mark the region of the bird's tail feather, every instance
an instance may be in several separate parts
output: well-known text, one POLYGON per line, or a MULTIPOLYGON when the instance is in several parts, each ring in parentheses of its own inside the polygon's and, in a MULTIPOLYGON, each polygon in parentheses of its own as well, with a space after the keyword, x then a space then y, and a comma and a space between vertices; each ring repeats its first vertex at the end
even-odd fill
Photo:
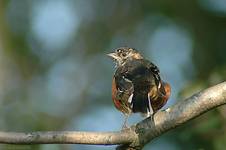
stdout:
POLYGON ((149 96, 148 93, 146 94, 135 94, 133 95, 132 104, 133 107, 132 108, 133 112, 141 112, 141 113, 145 115, 143 116, 151 116, 149 115, 153 114, 153 110, 151 105, 151 101, 149 96))

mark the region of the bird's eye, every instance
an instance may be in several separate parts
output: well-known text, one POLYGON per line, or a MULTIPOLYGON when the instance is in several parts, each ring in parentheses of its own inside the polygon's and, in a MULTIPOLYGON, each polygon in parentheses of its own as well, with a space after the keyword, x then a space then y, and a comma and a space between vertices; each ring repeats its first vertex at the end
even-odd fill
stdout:
POLYGON ((116 51, 117 53, 121 53, 123 51, 121 49, 117 49, 116 51))

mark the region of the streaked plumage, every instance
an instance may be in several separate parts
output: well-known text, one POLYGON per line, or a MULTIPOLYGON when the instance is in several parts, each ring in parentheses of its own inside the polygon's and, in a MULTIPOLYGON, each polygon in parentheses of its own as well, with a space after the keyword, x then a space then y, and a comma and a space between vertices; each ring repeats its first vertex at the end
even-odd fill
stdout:
POLYGON ((162 81, 160 76, 160 72, 157 66, 142 57, 140 53, 139 53, 134 49, 126 47, 117 48, 114 53, 107 54, 115 60, 116 64, 116 70, 113 78, 112 87, 112 98, 116 108, 122 112, 127 116, 128 116, 132 113, 140 112, 146 116, 150 116, 163 107, 167 101, 170 95, 170 88, 169 84, 162 81))

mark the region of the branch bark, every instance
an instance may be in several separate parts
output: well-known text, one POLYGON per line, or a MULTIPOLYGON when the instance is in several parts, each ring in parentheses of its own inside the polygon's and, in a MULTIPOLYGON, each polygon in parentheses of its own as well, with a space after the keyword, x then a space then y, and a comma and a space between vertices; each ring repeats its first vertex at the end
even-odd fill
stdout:
POLYGON ((82 144, 115 145, 121 145, 116 148, 119 150, 137 150, 142 149, 143 146, 156 137, 159 136, 167 131, 185 123, 186 122, 204 113, 209 110, 224 104, 226 104, 226 82, 224 82, 209 88, 201 92, 197 93, 189 98, 180 101, 176 104, 166 110, 157 112, 153 119, 148 118, 132 126, 129 129, 117 132, 75 132, 71 131, 45 132, 17 133, 19 132, 0 132, 0 143, 15 144, 82 144))
POLYGON ((135 134, 136 133, 130 132, 86 132, 66 131, 50 131, 46 132, 33 132, 29 133, 9 132, 0 132, 0 143, 9 144, 90 144, 95 145, 93 144, 104 145, 126 144, 128 143, 129 141, 129 143, 133 142, 135 134))

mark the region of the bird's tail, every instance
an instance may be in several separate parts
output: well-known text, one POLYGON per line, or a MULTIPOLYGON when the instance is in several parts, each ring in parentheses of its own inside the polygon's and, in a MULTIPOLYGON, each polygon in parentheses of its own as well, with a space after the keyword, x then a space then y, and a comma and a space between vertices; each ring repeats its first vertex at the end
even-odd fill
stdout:
POLYGON ((153 115, 153 110, 151 104, 150 98, 148 94, 148 93, 146 94, 134 94, 132 102, 132 110, 135 114, 135 112, 141 112, 145 117, 146 115, 146 117, 151 115, 152 113, 153 115))

